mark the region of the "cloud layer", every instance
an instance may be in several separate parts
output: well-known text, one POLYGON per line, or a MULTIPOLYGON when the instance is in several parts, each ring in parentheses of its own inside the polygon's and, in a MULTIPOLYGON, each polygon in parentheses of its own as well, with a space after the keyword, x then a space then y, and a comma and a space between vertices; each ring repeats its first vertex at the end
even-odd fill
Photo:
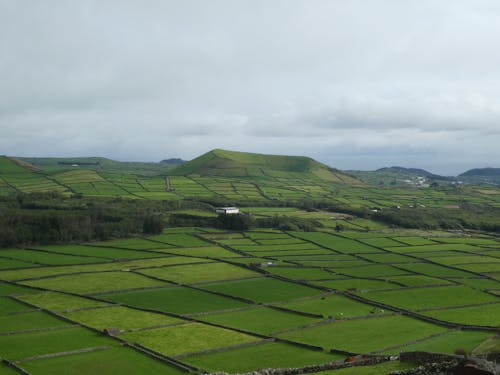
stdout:
POLYGON ((190 158, 216 147, 248 151, 308 155, 340 168, 370 169, 393 164, 428 168, 436 172, 453 174, 475 166, 498 166, 500 131, 500 7, 496 1, 418 1, 380 0, 368 1, 293 0, 135 1, 87 0, 76 2, 52 1, 0 0, 0 154, 35 156, 101 155, 123 160, 158 160, 168 157, 190 158))

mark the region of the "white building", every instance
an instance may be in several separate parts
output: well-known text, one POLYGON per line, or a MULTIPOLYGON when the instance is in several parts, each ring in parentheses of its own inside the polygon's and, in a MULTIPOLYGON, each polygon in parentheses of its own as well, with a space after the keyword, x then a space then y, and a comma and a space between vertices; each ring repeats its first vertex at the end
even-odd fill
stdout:
POLYGON ((237 214, 239 213, 239 209, 235 207, 218 207, 220 208, 216 208, 215 212, 218 214, 237 214))

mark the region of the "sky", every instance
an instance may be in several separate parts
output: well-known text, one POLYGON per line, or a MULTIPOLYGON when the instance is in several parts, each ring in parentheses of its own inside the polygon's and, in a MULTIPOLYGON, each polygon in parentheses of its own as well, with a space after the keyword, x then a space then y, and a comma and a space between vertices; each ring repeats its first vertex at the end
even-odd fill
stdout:
POLYGON ((371 170, 392 165, 423 168, 450 176, 475 167, 500 167, 500 3, 496 0, 159 0, 92 0, 64 1, 0 0, 0 154, 15 156, 102 156, 124 161, 157 161, 175 156, 188 160, 214 148, 275 154, 306 155, 341 169, 371 170))

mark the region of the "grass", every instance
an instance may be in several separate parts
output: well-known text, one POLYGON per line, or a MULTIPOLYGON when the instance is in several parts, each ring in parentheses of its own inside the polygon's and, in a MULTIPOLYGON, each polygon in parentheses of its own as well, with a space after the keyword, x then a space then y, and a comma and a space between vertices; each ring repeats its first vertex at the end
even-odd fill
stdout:
POLYGON ((233 373, 239 373, 268 368, 291 367, 302 367, 307 365, 320 364, 343 359, 343 356, 315 351, 283 343, 264 343, 247 347, 219 352, 193 356, 183 358, 183 361, 190 364, 211 372, 222 371, 233 373))
POLYGON ((357 353, 366 353, 387 347, 407 342, 433 334, 445 331, 445 329, 428 323, 402 316, 387 316, 367 319, 360 319, 339 321, 326 325, 318 326, 280 335, 280 337, 303 343, 315 345, 319 345, 327 349, 337 349, 357 353))
POLYGON ((164 250, 159 250, 166 253, 182 255, 201 257, 225 258, 238 256, 240 255, 236 253, 217 246, 209 246, 207 247, 203 247, 181 248, 171 248, 164 250))
POLYGON ((22 368, 34 374, 70 375, 121 374, 121 375, 152 374, 182 374, 183 372, 163 362, 142 354, 132 349, 124 347, 115 347, 110 349, 72 355, 28 361, 21 364, 22 368))
POLYGON ((33 311, 20 314, 15 314, 0 316, 0 334, 4 334, 8 332, 19 331, 42 328, 49 327, 67 326, 72 324, 41 311, 33 311))
POLYGON ((332 274, 320 268, 293 267, 268 267, 266 270, 273 274, 282 276, 287 278, 299 280, 311 280, 324 279, 332 277, 332 274))
POLYGON ((266 307, 259 307, 238 311, 228 312, 217 314, 212 314, 199 316, 198 319, 208 322, 219 324, 227 327, 236 328, 248 331, 267 335, 272 333, 297 327, 319 321, 319 319, 309 317, 297 314, 285 312, 266 307))
POLYGON ((11 284, 5 283, 0 282, 0 296, 17 295, 29 293, 34 293, 39 292, 30 288, 18 285, 11 284))
POLYGON ((380 280, 375 280, 352 278, 348 278, 344 279, 337 279, 321 281, 315 281, 311 283, 313 284, 325 287, 336 290, 356 290, 361 291, 383 289, 388 289, 398 287, 398 285, 386 281, 380 280))
POLYGON ((71 245, 67 245, 63 246, 45 246, 40 248, 48 251, 65 254, 76 255, 81 255, 112 259, 129 259, 161 257, 165 255, 151 252, 129 250, 110 248, 93 246, 71 245))
POLYGON ((308 240, 330 249, 338 251, 344 253, 367 253, 380 251, 375 248, 365 244, 346 238, 330 234, 318 232, 293 232, 294 235, 300 238, 308 240))
POLYGON ((236 281, 229 281, 224 283, 208 284, 201 286, 205 289, 239 297, 247 298, 253 301, 262 302, 269 302, 284 301, 292 299, 306 297, 316 295, 321 293, 321 291, 297 284, 282 281, 270 278, 261 278, 257 279, 236 281))
POLYGON ((456 349, 464 349, 469 352, 493 335, 489 332, 467 331, 450 331, 440 335, 427 339, 423 341, 389 350, 384 353, 389 354, 396 354, 402 351, 429 351, 443 353, 454 353, 456 349))
POLYGON ((68 310, 77 309, 99 307, 107 305, 109 304, 97 301, 92 299, 81 297, 55 292, 44 292, 40 293, 19 296, 18 298, 26 302, 45 309, 60 312, 68 310))
POLYGON ((280 306, 290 309, 298 311, 323 315, 325 318, 332 317, 339 319, 361 316, 377 315, 381 313, 380 308, 376 308, 373 306, 356 301, 341 295, 331 295, 317 298, 294 302, 280 304, 280 306))
POLYGON ((112 327, 127 330, 141 328, 183 323, 184 321, 175 317, 138 310, 120 306, 103 308, 88 310, 82 310, 65 314, 68 318, 91 327, 101 330, 112 327))
POLYGON ((484 302, 490 302, 497 301, 497 297, 463 286, 446 286, 442 287, 423 288, 413 289, 404 289, 392 291, 382 291, 370 292, 363 294, 365 298, 379 302, 411 310, 417 310, 425 308, 452 307, 451 306, 470 304, 476 304, 484 302))
POLYGON ((464 324, 500 327, 500 322, 499 318, 500 314, 500 303, 496 304, 491 304, 478 306, 466 307, 451 309, 431 311, 421 312, 425 315, 433 317, 438 319, 455 323, 464 324))
POLYGON ((56 254, 34 250, 16 249, 0 249, 0 256, 5 257, 10 257, 18 260, 32 262, 36 262, 45 265, 62 265, 73 264, 96 263, 106 261, 101 258, 90 257, 72 256, 60 254, 56 254))
POLYGON ((10 360, 18 360, 29 357, 93 347, 99 346, 116 345, 115 341, 89 330, 81 328, 69 328, 59 330, 20 334, 5 336, 0 336, 0 357, 6 358, 10 360))
POLYGON ((219 262, 218 263, 198 264, 188 265, 172 266, 160 268, 144 269, 140 271, 142 274, 149 275, 166 280, 187 284, 192 284, 212 281, 216 281, 243 278, 254 277, 260 276, 259 273, 240 267, 225 263, 219 262))
POLYGON ((246 343, 260 340, 259 338, 230 330, 199 323, 189 323, 187 324, 150 330, 127 333, 120 336, 130 342, 138 342, 147 347, 169 356, 177 356, 183 354, 196 352, 228 346, 246 343))
POLYGON ((173 287, 169 288, 163 288, 108 294, 100 296, 111 301, 124 303, 132 306, 176 313, 181 314, 189 314, 229 309, 247 306, 245 303, 239 301, 193 289, 182 287, 173 287))
POLYGON ((5 314, 9 314, 17 312, 30 310, 33 309, 29 306, 7 297, 0 297, 0 316, 5 314))
POLYGON ((88 294, 133 288, 141 288, 159 286, 165 285, 165 283, 147 278, 143 276, 127 272, 104 272, 100 273, 96 273, 76 274, 64 276, 58 276, 42 279, 22 282, 22 284, 52 290, 70 292, 80 294, 88 294))
POLYGON ((346 368, 334 370, 324 371, 316 373, 316 375, 386 375, 391 373, 394 371, 400 371, 413 368, 415 365, 411 363, 405 363, 397 361, 391 361, 375 365, 361 366, 357 366, 346 368))

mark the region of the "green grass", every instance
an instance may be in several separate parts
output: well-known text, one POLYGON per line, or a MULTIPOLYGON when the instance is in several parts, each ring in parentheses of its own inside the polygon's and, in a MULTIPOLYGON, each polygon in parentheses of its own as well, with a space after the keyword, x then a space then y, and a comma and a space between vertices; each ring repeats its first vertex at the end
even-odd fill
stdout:
POLYGON ((111 301, 120 302, 136 307, 151 309, 170 312, 181 314, 189 314, 212 311, 229 309, 247 306, 247 304, 239 301, 193 289, 182 287, 174 287, 170 288, 163 288, 108 294, 100 296, 111 301))
POLYGON ((342 253, 363 253, 377 252, 381 250, 375 248, 359 242, 346 238, 338 236, 331 234, 316 232, 291 232, 296 236, 300 238, 308 240, 330 249, 338 251, 342 253))
POLYGON ((17 360, 29 357, 54 353, 64 352, 74 350, 99 346, 116 345, 116 342, 108 338, 83 328, 69 328, 59 330, 20 334, 5 336, 0 336, 0 357, 6 358, 10 360, 17 360))
POLYGON ((23 281, 22 284, 52 290, 70 292, 80 294, 90 294, 116 290, 151 287, 166 285, 165 283, 147 278, 147 277, 127 272, 103 272, 97 273, 78 274, 63 276, 57 276, 43 279, 28 281, 23 281))
POLYGON ((321 291, 297 284, 282 281, 270 278, 255 279, 236 281, 230 281, 223 283, 207 284, 200 286, 206 289, 248 299, 259 302, 268 302, 283 301, 291 299, 306 297, 316 295, 321 293, 321 291))
POLYGON ((270 273, 292 279, 301 280, 309 280, 326 279, 332 277, 332 273, 330 273, 320 268, 293 267, 269 267, 265 269, 270 273))
POLYGON ((109 305, 106 303, 97 301, 87 298, 69 295, 56 292, 44 292, 40 293, 19 296, 18 298, 26 302, 48 310, 60 312, 68 310, 87 308, 98 307, 109 305))
POLYGON ((330 317, 337 319, 349 318, 351 317, 377 315, 381 313, 381 309, 367 304, 362 303, 340 295, 331 295, 317 298, 300 301, 281 304, 279 306, 298 311, 323 315, 325 318, 330 317))
POLYGON ((458 349, 464 349, 469 352, 493 335, 489 332, 465 331, 450 331, 440 335, 436 336, 417 343, 403 346, 393 349, 387 351, 386 354, 396 354, 402 351, 428 351, 453 354, 458 349))
POLYGON ((4 258, 0 258, 0 270, 3 269, 10 269, 21 268, 32 267, 36 267, 39 265, 28 262, 25 262, 18 260, 4 258))
POLYGON ((381 280, 373 280, 353 278, 346 279, 333 280, 321 281, 315 281, 311 283, 315 284, 332 289, 343 290, 357 290, 362 291, 369 290, 384 289, 397 288, 398 285, 388 282, 381 280))
POLYGON ((172 266, 160 268, 143 269, 140 271, 142 274, 154 276, 165 280, 188 284, 192 284, 205 282, 226 280, 262 276, 259 273, 240 267, 225 263, 220 262, 214 263, 188 265, 172 266))
POLYGON ((30 312, 19 314, 13 314, 0 316, 0 334, 15 331, 19 331, 42 328, 49 327, 67 326, 72 324, 57 318, 47 313, 39 311, 30 312))
POLYGON ((382 291, 370 292, 363 294, 364 298, 411 310, 416 310, 426 308, 448 307, 467 304, 476 304, 484 302, 492 302, 498 299, 491 295, 463 286, 445 286, 443 287, 422 288, 414 289, 405 289, 390 291, 382 291))
POLYGON ((217 246, 209 246, 207 247, 203 247, 181 248, 171 248, 164 250, 159 250, 159 251, 167 253, 182 255, 201 257, 226 258, 230 257, 241 256, 236 253, 217 246))
POLYGON ((90 257, 72 256, 60 254, 56 254, 45 252, 32 250, 18 249, 0 249, 0 256, 5 257, 9 257, 23 261, 36 262, 45 265, 59 265, 74 264, 95 263, 107 261, 101 258, 90 257))
POLYGON ((149 374, 153 375, 158 374, 182 374, 183 372, 163 362, 142 354, 132 349, 124 347, 115 347, 110 349, 58 357, 34 360, 22 363, 21 367, 33 374, 72 375, 118 374, 124 375, 149 374))
POLYGON ((422 314, 446 321, 456 323, 474 325, 500 327, 500 303, 496 304, 491 304, 478 306, 450 309, 421 312, 422 314))
POLYGON ((164 255, 151 252, 127 250, 93 246, 71 245, 67 245, 63 246, 45 246, 39 248, 49 251, 57 253, 76 255, 81 255, 113 259, 128 259, 147 258, 162 257, 164 255))
POLYGON ((394 371, 400 371, 413 368, 415 365, 411 363, 405 363, 397 361, 392 361, 375 365, 361 366, 357 366, 346 368, 334 370, 324 371, 316 373, 316 375, 386 375, 391 373, 394 371))
POLYGON ((0 295, 0 316, 6 314, 15 313, 15 312, 31 310, 32 308, 29 306, 7 297, 1 297, 0 295))
POLYGON ((114 307, 86 310, 82 310, 70 313, 63 314, 73 320, 91 327, 101 330, 112 327, 126 330, 182 323, 186 321, 177 318, 161 314, 153 313, 120 306, 114 307))
POLYGON ((0 296, 17 295, 19 295, 29 293, 36 293, 39 292, 33 289, 22 286, 0 282, 0 296))
POLYGON ((366 319, 344 320, 325 325, 318 326, 280 335, 280 337, 308 344, 319 345, 327 349, 337 349, 357 353, 366 353, 382 349, 391 346, 404 343, 436 333, 445 331, 444 328, 403 316, 388 316, 366 319))
POLYGON ((211 372, 222 371, 233 373, 239 373, 268 368, 279 368, 302 367, 307 365, 320 364, 343 359, 343 356, 315 351, 283 343, 263 343, 257 345, 214 353, 192 356, 183 358, 183 361, 190 364, 211 372))
POLYGON ((223 328, 216 327, 200 323, 189 323, 187 324, 150 330, 127 333, 120 336, 130 342, 138 342, 147 347, 164 354, 171 356, 177 356, 183 354, 196 352, 223 347, 251 342, 260 340, 259 338, 223 328))
POLYGON ((248 331, 267 335, 272 333, 297 327, 319 321, 319 319, 309 317, 297 314, 285 312, 265 307, 258 307, 244 310, 228 312, 217 314, 202 315, 197 318, 207 322, 219 324, 227 327, 236 328, 248 331))

